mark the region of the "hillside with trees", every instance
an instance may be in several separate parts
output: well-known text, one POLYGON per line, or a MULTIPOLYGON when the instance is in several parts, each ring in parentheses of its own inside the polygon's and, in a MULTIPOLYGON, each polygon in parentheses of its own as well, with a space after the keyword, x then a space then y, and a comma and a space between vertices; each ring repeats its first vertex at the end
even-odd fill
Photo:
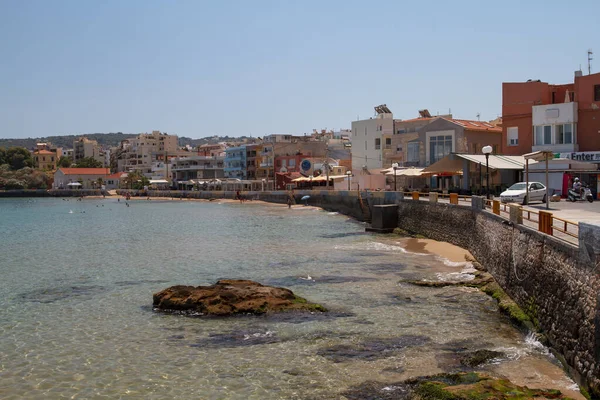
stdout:
MULTIPOLYGON (((118 146, 122 140, 134 138, 138 134, 127 134, 120 132, 115 133, 99 133, 75 135, 65 135, 34 138, 20 139, 0 139, 0 147, 8 148, 17 147, 23 147, 30 150, 34 149, 37 143, 49 142, 58 147, 67 148, 73 148, 73 141, 83 136, 89 139, 97 141, 100 146, 107 147, 114 147, 118 146)), ((208 137, 196 139, 186 137, 178 137, 179 146, 184 146, 189 145, 193 147, 205 144, 213 144, 221 142, 234 142, 253 138, 245 136, 238 137, 222 136, 212 136, 208 137)))
POLYGON ((8 148, 17 147, 23 147, 30 150, 34 149, 37 143, 49 142, 58 147, 67 148, 73 148, 73 142, 78 138, 84 136, 91 140, 96 140, 99 145, 109 147, 118 146, 122 140, 133 138, 138 135, 132 134, 126 134, 119 132, 115 133, 97 133, 81 135, 65 135, 34 138, 20 139, 0 139, 0 147, 8 148))

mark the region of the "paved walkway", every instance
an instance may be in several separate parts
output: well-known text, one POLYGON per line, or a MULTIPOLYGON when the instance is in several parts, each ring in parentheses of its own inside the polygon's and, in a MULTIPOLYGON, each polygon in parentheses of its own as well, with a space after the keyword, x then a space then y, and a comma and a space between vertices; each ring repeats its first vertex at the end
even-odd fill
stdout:
MULTIPOLYGON (((596 201, 592 203, 587 202, 578 202, 574 203, 560 199, 560 202, 551 202, 548 211, 552 213, 554 217, 560 218, 575 223, 584 222, 600 225, 600 201, 596 201)), ((524 207, 524 218, 530 217, 530 220, 525 219, 523 224, 534 229, 538 230, 538 211, 546 211, 546 204, 538 202, 524 207), (527 209, 535 213, 527 214, 527 209)), ((554 228, 553 236, 573 244, 578 245, 578 238, 561 232, 554 228)), ((567 224, 567 231, 578 236, 578 227, 572 224, 567 224)), ((555 219, 553 226, 564 230, 564 222, 555 219)), ((508 209, 505 211, 503 206, 501 206, 501 216, 508 218, 508 209)), ((464 205, 470 204, 470 199, 460 199, 459 204, 464 205)), ((438 202, 449 203, 449 198, 439 198, 438 202)), ((422 201, 429 201, 428 197, 423 196, 419 199, 422 201)), ((490 213, 492 209, 487 209, 490 213)))
MULTIPOLYGON (((576 222, 583 222, 596 224, 600 224, 600 201, 596 201, 592 203, 587 202, 578 202, 574 203, 562 200, 559 202, 550 202, 550 212, 552 212, 554 216, 576 222)), ((546 204, 535 203, 524 207, 526 208, 533 209, 537 211, 542 210, 546 210, 546 204)))

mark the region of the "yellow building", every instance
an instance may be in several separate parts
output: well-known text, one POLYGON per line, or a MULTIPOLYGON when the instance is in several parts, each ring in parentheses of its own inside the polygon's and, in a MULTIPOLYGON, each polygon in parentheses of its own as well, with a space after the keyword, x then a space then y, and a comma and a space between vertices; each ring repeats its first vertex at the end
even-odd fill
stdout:
POLYGON ((37 169, 44 170, 54 170, 56 167, 57 157, 56 153, 51 151, 45 150, 36 150, 33 155, 34 164, 37 169))

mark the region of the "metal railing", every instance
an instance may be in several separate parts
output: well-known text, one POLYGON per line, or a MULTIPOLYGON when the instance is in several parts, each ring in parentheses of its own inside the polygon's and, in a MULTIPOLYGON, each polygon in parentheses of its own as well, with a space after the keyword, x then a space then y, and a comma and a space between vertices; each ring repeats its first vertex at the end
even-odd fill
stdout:
MULTIPOLYGON (((571 244, 578 245, 579 230, 579 226, 578 222, 572 221, 555 216, 550 212, 543 210, 540 211, 519 206, 524 225, 571 244)), ((472 196, 465 195, 461 195, 454 193, 421 192, 413 191, 411 192, 403 192, 405 197, 414 200, 424 200, 430 197, 432 193, 435 193, 438 199, 448 200, 448 203, 457 205, 461 202, 471 202, 472 196)), ((484 199, 485 212, 490 212, 503 218, 509 220, 510 218, 510 205, 499 201, 500 200, 484 199)))

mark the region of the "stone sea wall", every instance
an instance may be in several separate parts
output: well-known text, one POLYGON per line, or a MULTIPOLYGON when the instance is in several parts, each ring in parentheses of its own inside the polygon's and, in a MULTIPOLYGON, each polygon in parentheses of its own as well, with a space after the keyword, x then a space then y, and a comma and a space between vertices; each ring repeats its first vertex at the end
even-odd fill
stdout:
POLYGON ((413 201, 404 201, 399 204, 398 226, 408 231, 419 233, 435 240, 446 241, 467 249, 484 265, 510 297, 524 310, 547 337, 555 350, 562 356, 580 382, 589 386, 600 397, 600 306, 600 281, 596 263, 589 261, 579 248, 521 225, 512 225, 500 217, 465 206, 413 201))

